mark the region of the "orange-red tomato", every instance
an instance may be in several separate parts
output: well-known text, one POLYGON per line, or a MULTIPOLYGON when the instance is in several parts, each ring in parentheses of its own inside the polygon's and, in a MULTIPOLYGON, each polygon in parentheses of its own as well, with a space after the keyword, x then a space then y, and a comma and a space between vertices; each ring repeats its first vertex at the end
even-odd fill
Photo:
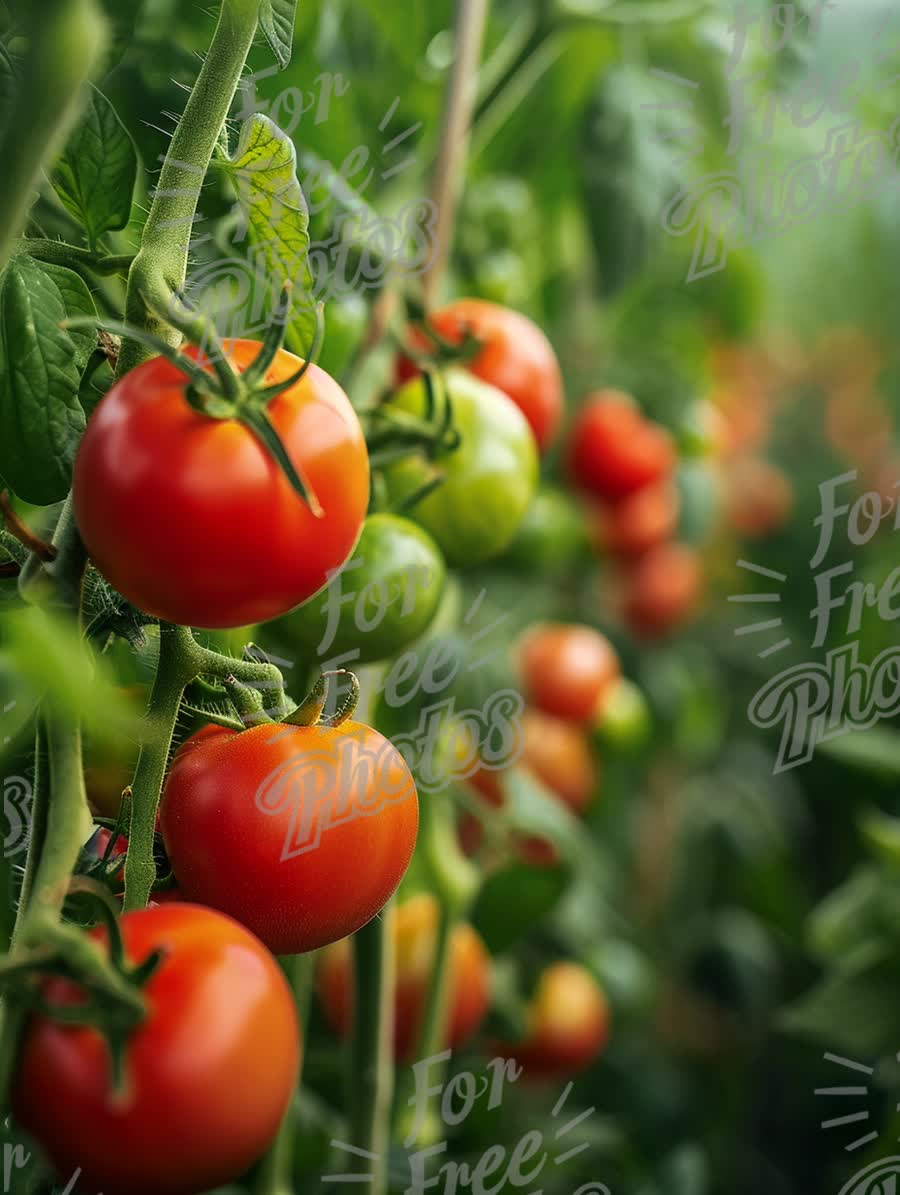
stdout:
POLYGON ((680 502, 675 485, 666 480, 645 486, 615 503, 598 506, 595 511, 593 528, 598 547, 614 555, 630 557, 639 555, 673 536, 678 524, 680 502))
POLYGON ((518 653, 525 694, 529 701, 543 711, 571 721, 584 722, 591 720, 606 690, 620 676, 620 666, 617 654, 605 636, 590 627, 574 624, 540 623, 527 630, 519 640, 518 653))
MULTIPOLYGON (((26 1027, 14 1088, 15 1119, 40 1142, 64 1182, 80 1169, 82 1189, 114 1195, 194 1195, 238 1178, 264 1151, 276 1133, 295 1087, 300 1057, 300 1037, 292 995, 275 960, 244 927, 212 910, 181 904, 124 914, 120 922, 126 955, 136 965, 159 949, 164 957, 145 987, 148 1016, 128 1038, 123 1090, 112 1091, 108 1046, 96 1028, 66 1025, 37 1014, 26 1027)), ((69 980, 52 979, 44 992, 54 1004, 74 1005, 84 1000, 83 990, 69 980)), ((95 930, 92 936, 103 942, 106 934, 95 930)))
POLYGON ((755 457, 742 457, 730 465, 725 477, 725 494, 726 516, 731 526, 740 534, 747 537, 764 537, 780 529, 789 517, 793 506, 793 486, 783 471, 769 461, 755 457))
POLYGON ((624 614, 628 626, 635 635, 647 639, 665 636, 690 619, 696 611, 703 588, 702 568, 698 552, 688 545, 677 543, 665 543, 644 554, 636 563, 626 581, 624 614))
POLYGON ((415 783, 401 755, 387 739, 370 727, 349 720, 338 727, 265 724, 240 732, 210 725, 188 740, 176 755, 163 794, 159 824, 175 877, 184 897, 224 911, 246 925, 276 954, 304 953, 351 934, 369 921, 394 893, 409 863, 417 835, 418 805, 415 783))
POLYGON ((646 419, 627 395, 612 389, 591 394, 578 411, 570 434, 569 449, 570 472, 577 486, 607 501, 615 501, 671 475, 675 462, 674 443, 669 433, 662 427, 646 419))
POLYGON ((590 972, 580 965, 570 962, 556 962, 543 971, 527 1011, 527 1031, 523 1041, 492 1043, 492 1049, 501 1056, 513 1058, 524 1068, 524 1077, 534 1079, 558 1079, 582 1070, 597 1058, 608 1041, 610 1028, 609 1007, 602 991, 590 972))
MULTIPOLYGON (((369 500, 368 454, 359 421, 342 389, 326 372, 312 365, 302 380, 270 402, 267 411, 291 460, 322 507, 320 518, 299 495, 256 435, 236 420, 211 418, 191 407, 185 397, 188 378, 167 360, 158 356, 127 373, 103 398, 90 418, 74 464, 73 493, 76 521, 92 560, 110 583, 139 608, 169 622, 209 628, 244 626, 277 617, 307 599, 325 585, 329 572, 345 562, 359 537, 369 500)), ((235 367, 244 369, 259 351, 258 343, 239 339, 224 346, 235 367)), ((301 360, 281 350, 267 375, 267 382, 283 380, 298 368, 301 360)))
MULTIPOLYGON (((534 434, 540 451, 544 452, 554 438, 563 413, 563 387, 558 361, 549 340, 532 320, 506 307, 480 299, 462 298, 430 314, 428 322, 442 338, 452 343, 461 343, 467 330, 483 342, 483 348, 464 366, 472 373, 506 393, 524 414, 534 434)), ((397 361, 397 378, 401 383, 418 373, 416 366, 404 357, 397 361)), ((417 347, 424 347, 421 338, 415 337, 417 347)))
MULTIPOLYGON (((429 978, 433 969, 439 908, 434 897, 423 893, 399 905, 391 911, 390 926, 396 952, 397 982, 394 995, 394 1050, 397 1058, 408 1062, 413 1058, 418 1043, 429 978)), ((490 961, 482 940, 470 925, 462 923, 453 927, 449 950, 447 1019, 442 1048, 456 1049, 474 1034, 486 1013, 490 1000, 490 961)), ((317 990, 329 1024, 342 1036, 348 1034, 353 1014, 353 961, 351 943, 344 939, 323 952, 317 975, 317 990)))

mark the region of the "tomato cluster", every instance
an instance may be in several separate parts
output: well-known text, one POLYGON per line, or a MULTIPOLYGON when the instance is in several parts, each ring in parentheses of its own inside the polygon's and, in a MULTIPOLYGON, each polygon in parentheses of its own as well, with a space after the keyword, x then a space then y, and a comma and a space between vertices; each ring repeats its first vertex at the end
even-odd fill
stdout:
POLYGON ((590 500, 593 537, 598 549, 618 562, 622 613, 629 630, 640 639, 655 639, 671 633, 695 615, 703 588, 702 568, 695 548, 676 539, 679 523, 679 495, 675 480, 677 456, 674 440, 668 431, 644 416, 632 398, 623 392, 608 390, 590 394, 577 413, 569 439, 569 468, 573 481, 590 500))

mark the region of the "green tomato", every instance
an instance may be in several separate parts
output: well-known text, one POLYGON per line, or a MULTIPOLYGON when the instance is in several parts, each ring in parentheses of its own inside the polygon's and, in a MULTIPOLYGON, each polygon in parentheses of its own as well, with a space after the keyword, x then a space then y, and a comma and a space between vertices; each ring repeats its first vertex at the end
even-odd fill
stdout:
MULTIPOLYGON (((521 525, 534 496, 538 475, 538 457, 534 437, 521 411, 504 393, 466 372, 452 368, 443 378, 453 405, 454 425, 461 438, 457 448, 437 454, 434 463, 445 475, 445 481, 415 505, 410 515, 433 535, 451 566, 478 564, 499 554, 507 547, 521 525)), ((423 458, 411 455, 385 469, 385 481, 391 501, 402 502, 422 487, 433 475, 433 467, 423 458)), ((421 377, 404 385, 390 400, 391 405, 423 419, 426 412, 426 391, 421 377)))
POLYGON ((368 305, 362 296, 354 291, 328 301, 325 311, 325 334, 317 364, 336 379, 341 375, 349 363, 353 353, 362 340, 369 318, 368 305))
POLYGON ((534 573, 551 574, 569 567, 587 546, 587 537, 584 517, 575 502, 563 491, 550 487, 542 487, 535 497, 518 532, 503 557, 504 562, 515 568, 534 573))
POLYGON ((603 700, 595 728, 596 736, 600 746, 621 754, 631 754, 639 751, 648 743, 651 732, 651 717, 647 700, 639 687, 624 677, 618 680, 603 700))
POLYGON ((411 520, 385 513, 368 516, 354 552, 325 588, 282 619, 273 627, 276 639, 302 652, 310 660, 345 660, 348 667, 388 658, 418 638, 429 626, 440 604, 447 570, 439 550, 431 537, 411 520))

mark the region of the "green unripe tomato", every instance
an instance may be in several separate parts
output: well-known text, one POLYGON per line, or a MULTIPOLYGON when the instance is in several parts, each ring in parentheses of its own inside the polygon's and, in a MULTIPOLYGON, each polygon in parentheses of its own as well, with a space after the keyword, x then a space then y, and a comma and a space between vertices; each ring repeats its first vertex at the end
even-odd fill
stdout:
POLYGON ((576 503, 562 491, 551 487, 541 487, 529 508, 524 520, 503 558, 504 563, 529 572, 551 574, 569 566, 587 546, 587 538, 585 520, 576 503))
MULTIPOLYGON (((538 454, 533 434, 522 412, 504 393, 468 373, 451 368, 443 378, 453 405, 453 423, 461 438, 455 450, 438 452, 433 464, 445 474, 444 482, 415 505, 410 516, 433 535, 449 563, 454 566, 475 565, 496 556, 508 546, 524 519, 534 495, 538 476, 538 454)), ((422 457, 409 456, 384 470, 389 497, 395 502, 406 500, 433 476, 433 466, 422 457)), ((388 404, 423 419, 426 412, 426 392, 422 378, 413 379, 395 393, 388 404)))
POLYGON ((420 637, 430 624, 440 604, 447 570, 440 552, 432 537, 409 519, 385 513, 368 516, 353 554, 324 589, 281 620, 274 628, 277 639, 303 653, 308 661, 347 657, 347 667, 389 658, 420 637))
POLYGON ((651 717, 647 701, 641 689, 623 676, 610 689, 603 700, 595 724, 595 734, 600 746, 620 754, 630 754, 639 750, 649 741, 651 730, 651 717))
POLYGON ((328 301, 325 310, 325 334, 317 364, 335 378, 339 378, 349 363, 353 353, 363 338, 369 317, 368 305, 363 297, 354 291, 328 301))

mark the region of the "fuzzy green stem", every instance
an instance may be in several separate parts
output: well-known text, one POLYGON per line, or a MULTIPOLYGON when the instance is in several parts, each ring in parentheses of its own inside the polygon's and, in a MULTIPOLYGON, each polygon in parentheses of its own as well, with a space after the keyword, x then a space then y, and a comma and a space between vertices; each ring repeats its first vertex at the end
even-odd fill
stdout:
MULTIPOLYGON (((294 1146, 296 1130, 294 1100, 287 1111, 275 1140, 260 1164, 253 1188, 254 1195, 295 1195, 292 1172, 294 1146)), ((302 1028, 307 1024, 315 969, 316 951, 304 954, 284 957, 280 961, 293 993, 299 1022, 302 1028)), ((298 1088, 302 1077, 302 1061, 298 1077, 298 1088)))
POLYGON ((393 998, 395 983, 395 965, 393 941, 389 926, 390 906, 386 907, 354 936, 354 1019, 349 1051, 348 1096, 349 1142, 369 1156, 350 1155, 351 1173, 371 1175, 370 1181, 357 1184, 371 1195, 384 1195, 387 1184, 387 1155, 390 1137, 390 1117, 393 1094, 393 998))
POLYGON ((78 112, 78 95, 100 57, 106 38, 106 23, 95 0, 45 0, 25 7, 30 19, 28 31, 29 48, 0 140, 0 159, 3 163, 3 186, 0 190, 0 267, 6 262, 13 241, 23 228, 44 166, 53 156, 78 112))
POLYGON ((158 665, 145 719, 145 730, 132 786, 131 811, 125 872, 124 910, 128 911, 145 907, 156 878, 156 868, 153 852, 155 820, 179 708, 184 689, 199 673, 199 651, 188 628, 163 624, 160 628, 160 651, 158 665))
MULTIPOLYGON (((188 250, 202 184, 236 91, 257 26, 260 0, 222 0, 219 18, 209 50, 167 152, 142 237, 140 248, 129 275, 126 305, 126 321, 177 344, 180 336, 156 311, 165 310, 173 295, 181 290, 185 280, 188 250)), ((134 340, 124 341, 117 368, 118 377, 148 357, 147 350, 134 340)))
POLYGON ((67 267, 80 273, 106 275, 128 272, 134 260, 134 254, 112 255, 97 254, 88 249, 52 239, 26 239, 19 241, 19 246, 23 252, 40 261, 67 267))

